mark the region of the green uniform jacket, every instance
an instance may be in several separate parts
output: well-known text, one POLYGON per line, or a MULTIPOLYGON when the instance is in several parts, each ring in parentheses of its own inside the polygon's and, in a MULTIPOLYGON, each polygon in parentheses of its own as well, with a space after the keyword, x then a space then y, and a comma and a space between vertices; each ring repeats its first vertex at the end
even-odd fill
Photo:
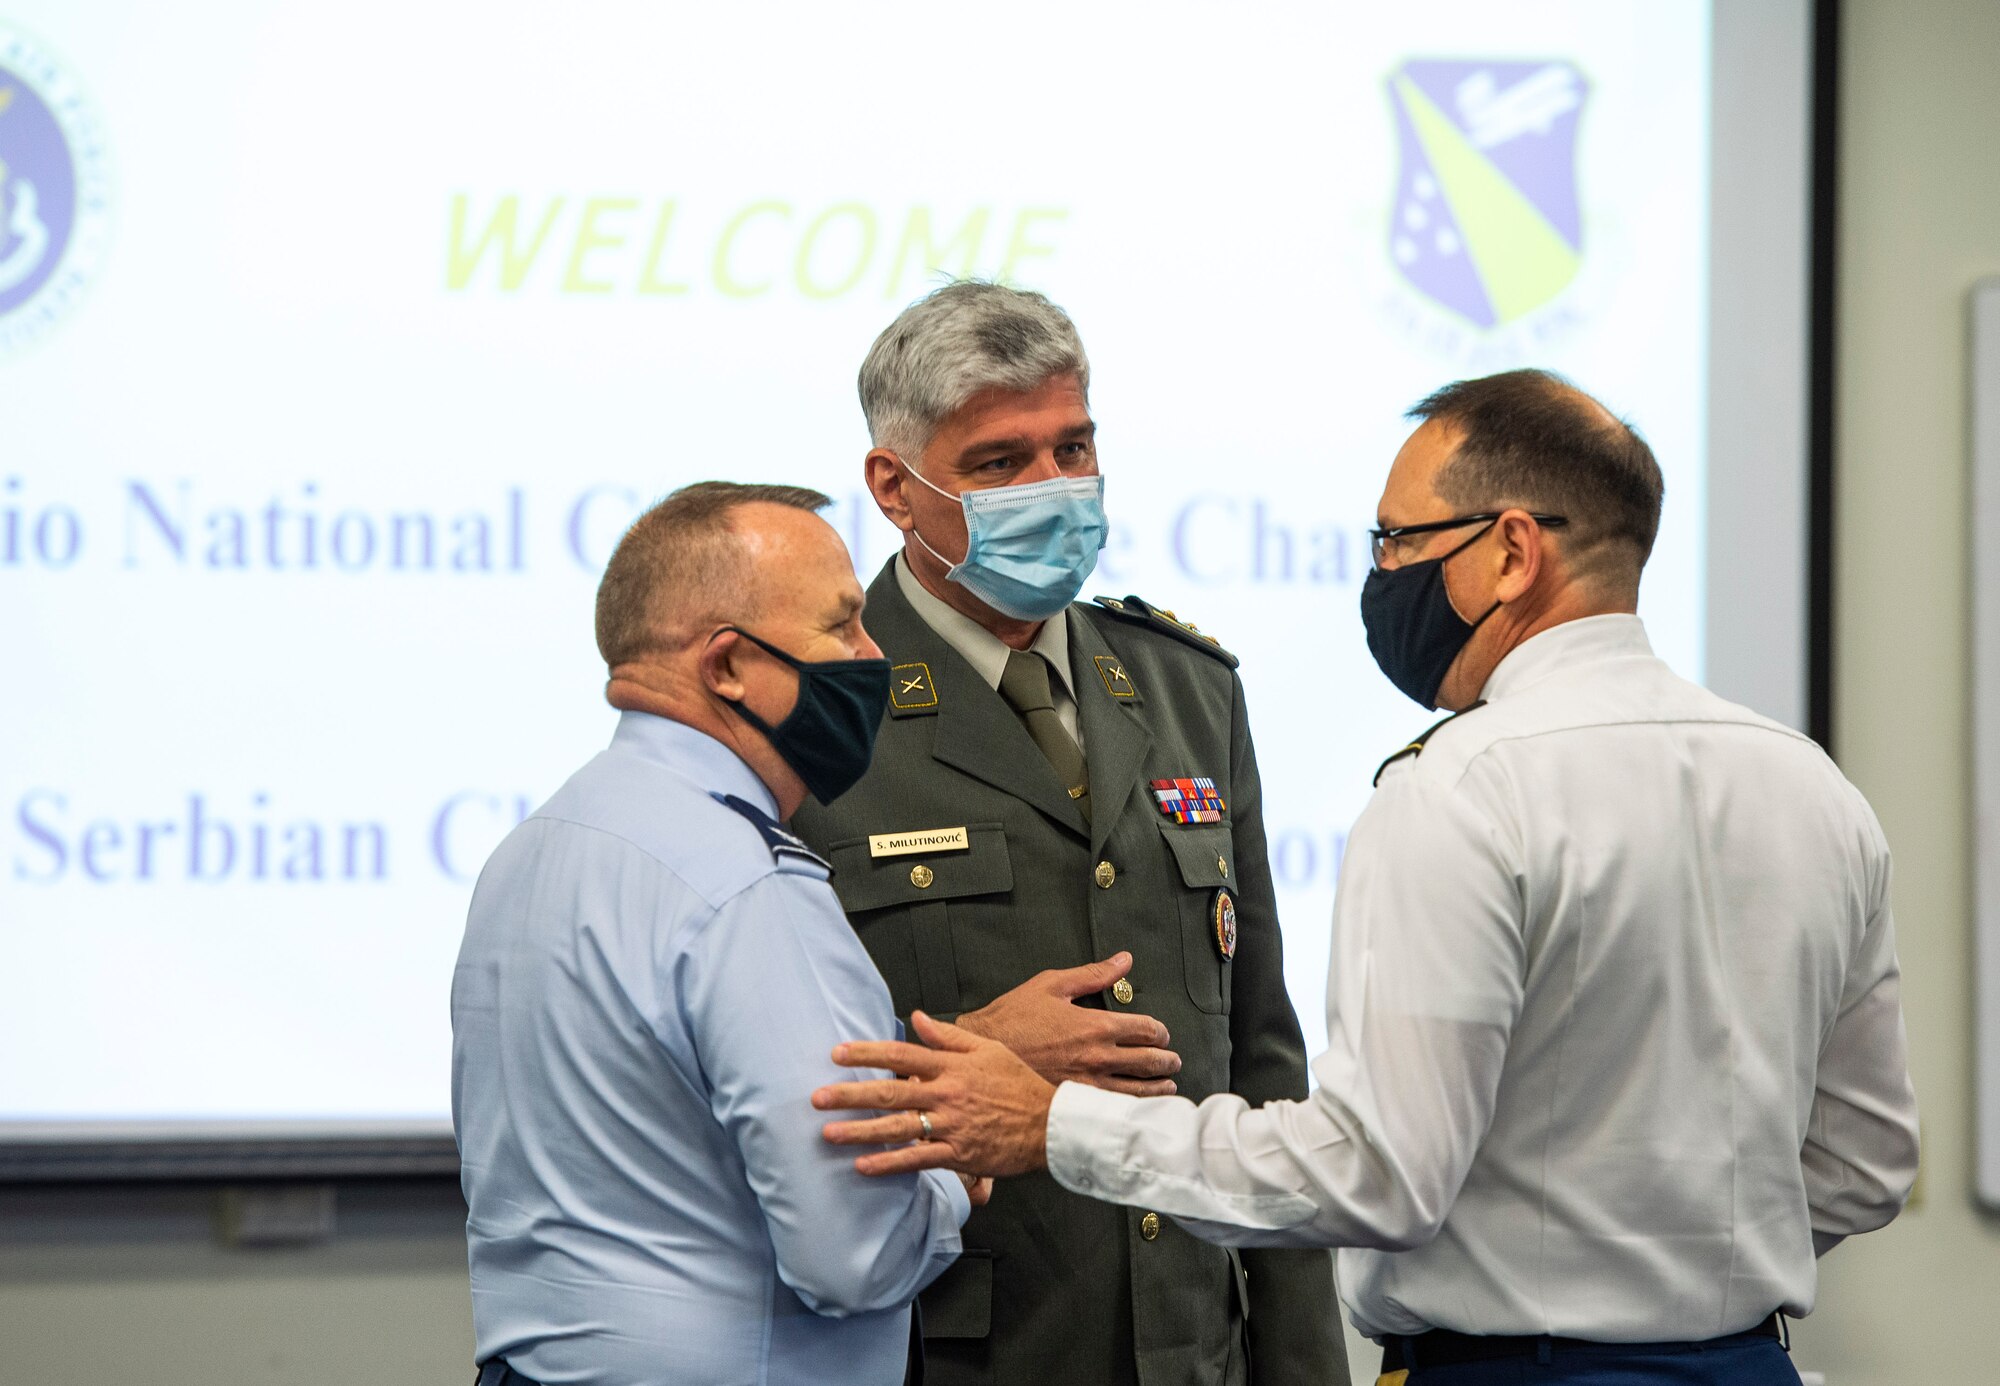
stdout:
MULTIPOLYGON (((916 1007, 946 1019, 982 1006, 1041 970, 1085 965, 1124 949, 1134 955, 1129 1006, 1107 991, 1094 1003, 1150 1014, 1166 1024, 1180 1058, 1179 1093, 1196 1100, 1227 1090, 1255 1103, 1307 1095, 1302 1035, 1286 993, 1255 756, 1234 661, 1139 608, 1070 607, 1070 653, 1094 820, 1088 825, 1015 713, 913 609, 899 590, 891 563, 868 589, 865 625, 894 665, 892 703, 867 777, 827 808, 808 801, 790 826, 836 867, 832 885, 905 1016, 916 1007), (1159 811, 1148 780, 1209 776, 1226 806, 1220 822, 1179 825, 1159 811), (964 827, 967 848, 871 855, 870 836, 964 827), (1234 959, 1225 959, 1214 920, 1219 890, 1234 898, 1234 959)), ((1168 1219, 1079 1197, 1040 1174, 1002 1181, 965 1227, 966 1254, 921 1297, 928 1375, 931 1386, 1186 1386, 1252 1382, 1343 1386, 1349 1380, 1329 1252, 1227 1251, 1191 1237, 1168 1219)))

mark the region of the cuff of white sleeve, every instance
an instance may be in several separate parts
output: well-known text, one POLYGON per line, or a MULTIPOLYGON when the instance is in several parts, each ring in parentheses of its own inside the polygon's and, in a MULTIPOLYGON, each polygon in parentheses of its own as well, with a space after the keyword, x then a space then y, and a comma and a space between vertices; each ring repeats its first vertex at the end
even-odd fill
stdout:
POLYGON ((1125 1143, 1123 1128, 1139 1098, 1072 1082, 1059 1085, 1049 1111, 1046 1141, 1048 1171, 1063 1188, 1085 1196, 1107 1198, 1112 1181, 1106 1176, 1122 1164, 1125 1143))

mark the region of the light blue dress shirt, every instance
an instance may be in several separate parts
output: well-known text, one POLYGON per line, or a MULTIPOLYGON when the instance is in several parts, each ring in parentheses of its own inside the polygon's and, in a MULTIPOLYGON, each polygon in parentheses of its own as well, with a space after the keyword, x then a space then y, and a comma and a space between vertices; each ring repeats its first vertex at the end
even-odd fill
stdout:
POLYGON ((956 1257, 969 1201, 953 1174, 867 1179, 852 1170, 852 1152, 826 1144, 807 1096, 820 1084, 854 1077, 829 1059, 836 1042, 895 1035, 891 995, 842 913, 816 857, 774 849, 755 823, 712 797, 728 793, 771 815, 776 803, 751 770, 719 741, 672 721, 627 711, 608 747, 503 842, 481 873, 453 981, 453 1111, 463 1170, 477 1359, 499 1357, 547 1386, 755 1386, 810 1382, 892 1386, 904 1378, 912 1298, 956 1257))

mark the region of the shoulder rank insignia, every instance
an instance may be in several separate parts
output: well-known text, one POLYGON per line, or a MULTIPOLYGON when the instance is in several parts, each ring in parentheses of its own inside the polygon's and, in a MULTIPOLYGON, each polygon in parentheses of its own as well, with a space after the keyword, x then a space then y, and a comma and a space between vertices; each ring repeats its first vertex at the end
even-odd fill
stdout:
POLYGON ((817 854, 802 840, 757 806, 737 796, 711 791, 710 797, 748 820, 757 830, 781 868, 792 862, 807 862, 832 874, 832 866, 817 854))
POLYGON ((1178 824, 1218 822, 1226 806, 1211 777, 1179 777, 1149 781, 1149 787, 1161 812, 1178 824))
POLYGON ((1404 758, 1419 756, 1430 738, 1440 729, 1452 721, 1484 706, 1484 700, 1480 700, 1438 721, 1424 731, 1412 741, 1384 760, 1378 768, 1371 782, 1371 786, 1378 786, 1382 775, 1390 765, 1404 758))
POLYGON ((1157 608, 1136 595, 1128 595, 1121 599, 1104 596, 1095 597, 1095 603, 1113 616, 1155 629, 1220 660, 1233 669, 1239 666, 1238 658, 1192 624, 1181 621, 1174 612, 1157 608))

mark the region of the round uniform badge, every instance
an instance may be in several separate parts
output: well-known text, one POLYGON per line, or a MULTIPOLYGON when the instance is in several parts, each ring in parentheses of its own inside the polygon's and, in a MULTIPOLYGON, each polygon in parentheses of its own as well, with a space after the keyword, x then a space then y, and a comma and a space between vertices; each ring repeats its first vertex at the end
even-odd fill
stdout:
POLYGON ((1211 911, 1215 944, 1222 960, 1226 962, 1232 960, 1236 950, 1238 934, 1236 914, 1233 899, 1227 889, 1217 889, 1211 911))

